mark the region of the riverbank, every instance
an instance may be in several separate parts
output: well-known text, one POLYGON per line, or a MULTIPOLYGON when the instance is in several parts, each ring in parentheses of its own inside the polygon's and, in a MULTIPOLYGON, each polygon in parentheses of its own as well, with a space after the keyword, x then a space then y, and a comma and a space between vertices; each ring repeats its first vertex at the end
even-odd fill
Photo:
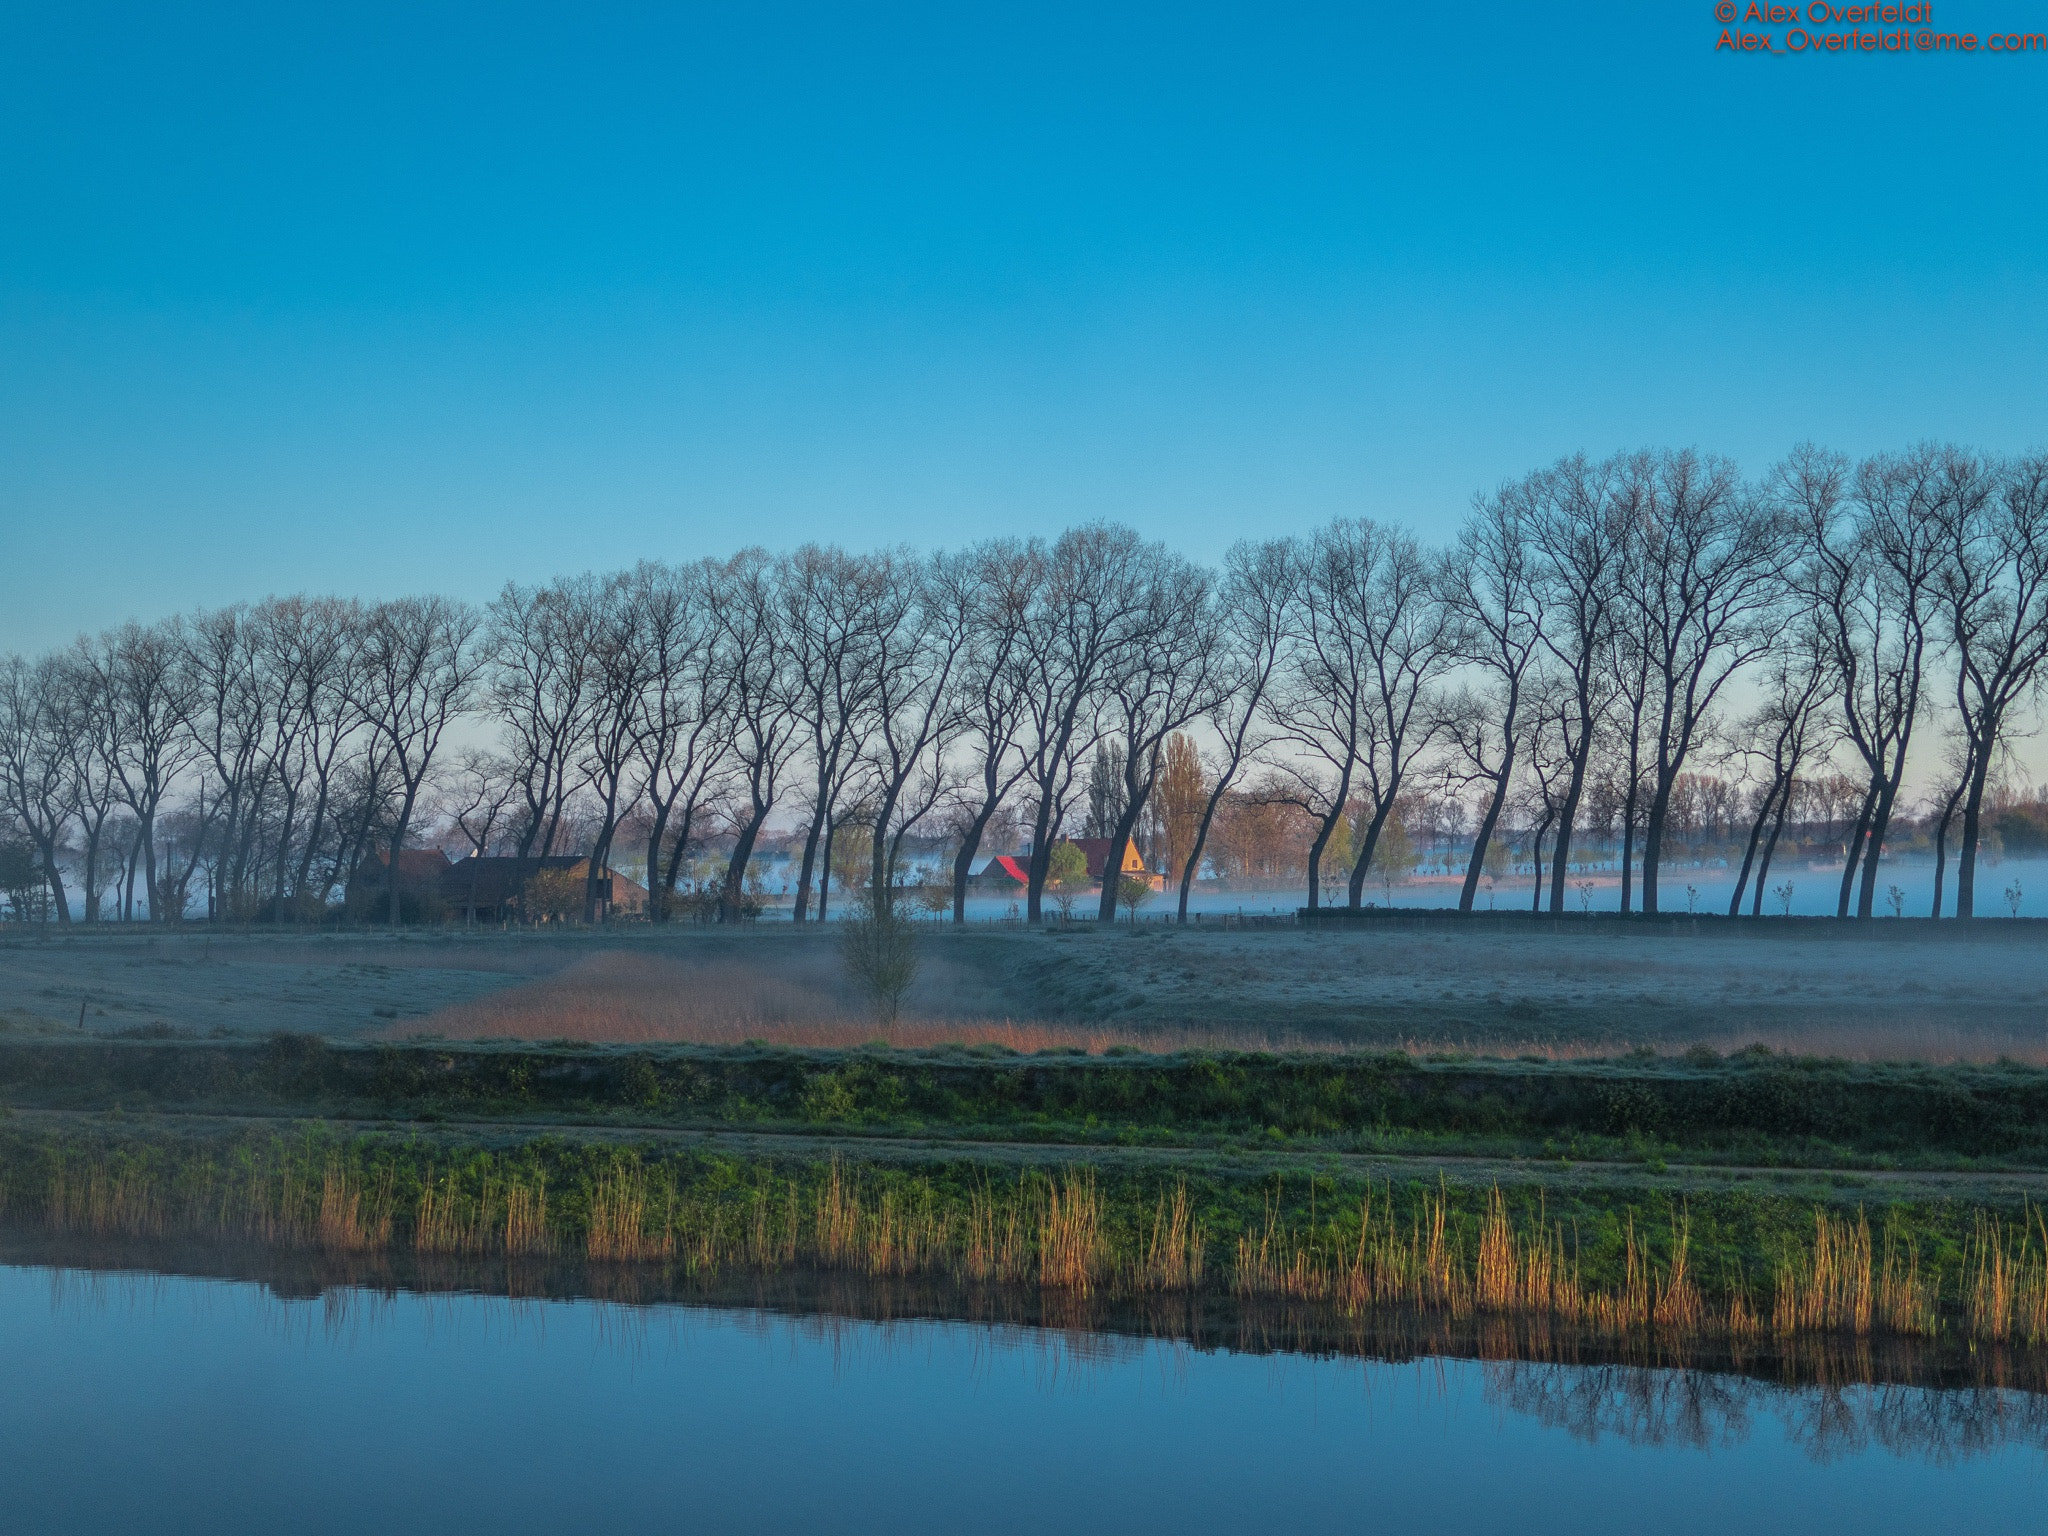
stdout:
POLYGON ((1569 1165, 1698 1165, 1730 1168, 2027 1175, 2048 1171, 2048 1070, 2011 1063, 1990 1066, 1863 1063, 1776 1054, 1767 1049, 1548 1061, 1397 1052, 1015 1052, 993 1047, 799 1049, 768 1046, 594 1046, 577 1043, 336 1043, 283 1032, 264 1040, 0 1038, 0 1106, 26 1110, 171 1114, 431 1126, 452 1120, 539 1136, 559 1127, 633 1134, 723 1130, 886 1142, 948 1141, 1328 1157, 1488 1158, 1569 1165))
POLYGON ((1010 1053, 989 1048, 801 1050, 774 1047, 348 1044, 283 1033, 266 1040, 23 1038, 0 1040, 0 1214, 17 1227, 70 1237, 243 1243, 307 1253, 571 1262, 692 1278, 818 1270, 1129 1302, 1176 1295, 1317 1306, 1352 1319, 1397 1310, 1451 1321, 1510 1318, 1596 1337, 1730 1350, 1809 1336, 2048 1346, 2048 1072, 2033 1068, 1840 1063, 1749 1050, 1732 1056, 1522 1062, 1398 1053, 1010 1053))

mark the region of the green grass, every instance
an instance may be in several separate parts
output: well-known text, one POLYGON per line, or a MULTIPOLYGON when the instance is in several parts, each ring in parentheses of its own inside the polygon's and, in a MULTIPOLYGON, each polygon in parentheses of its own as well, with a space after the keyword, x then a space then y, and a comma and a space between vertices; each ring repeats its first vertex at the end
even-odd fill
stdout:
POLYGON ((1846 1063, 1749 1051, 1732 1057, 1546 1062, 1377 1054, 1186 1053, 1095 1057, 1061 1051, 1022 1056, 992 1048, 926 1050, 492 1045, 329 1045, 307 1035, 278 1035, 265 1042, 164 1040, 0 1041, 0 1104, 25 1108, 157 1110, 358 1118, 807 1130, 875 1137, 931 1136, 1068 1145, 1479 1155, 1593 1162, 1673 1162, 1821 1168, 1944 1169, 2048 1167, 2048 1070, 2026 1067, 1846 1063))
MULTIPOLYGON (((547 1137, 488 1146, 417 1135, 338 1136, 328 1129, 191 1136, 135 1122, 51 1136, 0 1127, 0 1212, 9 1222, 82 1233, 248 1239, 297 1248, 576 1255, 700 1274, 809 1265, 1132 1293, 1193 1288, 1357 1307, 1395 1301, 1459 1312, 1538 1312, 1610 1330, 1663 1327, 1708 1334, 1768 1330, 1781 1294, 1815 1286, 1825 1248, 1867 1224, 1864 1270, 1846 1283, 1868 1298, 1909 1265, 1928 1312, 1907 1331, 2038 1342, 2048 1329, 2047 1229, 2029 1207, 1992 1212, 1970 1201, 1911 1201, 1872 1207, 1739 1191, 1681 1196, 1624 1187, 1560 1192, 1531 1185, 1359 1180, 1320 1172, 1251 1176, 1221 1170, 1009 1165, 962 1157, 885 1164, 812 1157, 754 1157, 547 1137), (1487 1280, 1489 1241, 1512 1271, 1504 1288, 1487 1280), (1548 1276, 1539 1295, 1525 1282, 1539 1254, 1548 1276), (2005 1288, 1988 1311, 1987 1275, 2005 1288)), ((1887 1327, 1883 1308, 1858 1331, 1887 1327)))

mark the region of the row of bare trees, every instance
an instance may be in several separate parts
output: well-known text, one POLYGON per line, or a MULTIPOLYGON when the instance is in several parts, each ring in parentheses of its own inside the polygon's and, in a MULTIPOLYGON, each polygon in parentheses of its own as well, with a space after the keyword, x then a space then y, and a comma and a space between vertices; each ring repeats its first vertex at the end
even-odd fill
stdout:
MULTIPOLYGON (((1426 790, 1472 806, 1461 906, 1468 910, 1499 840, 1515 827, 1562 912, 1571 850, 1592 823, 1619 830, 1623 908, 1654 912, 1676 804, 1702 784, 1701 763, 1738 761, 1754 784, 1734 904, 1755 903, 1802 784, 1847 767, 1856 784, 1837 910, 1871 916, 1878 862, 1911 770, 1937 782, 1940 880, 1954 839, 1956 914, 1972 914, 1986 790, 2038 693, 2048 652, 2048 455, 2004 459, 1936 445, 1856 462, 1807 446, 1755 482, 1726 460, 1685 451, 1568 458, 1480 497, 1447 549, 1368 519, 1236 546, 1213 571, 1114 524, 936 554, 810 547, 508 587, 484 610, 432 596, 376 604, 289 597, 115 631, 0 668, 0 806, 66 921, 75 882, 86 918, 183 915, 316 916, 367 857, 396 861, 432 808, 478 852, 588 852, 587 915, 625 837, 645 861, 653 917, 668 917, 689 859, 715 840, 725 856, 718 907, 740 913, 750 864, 771 826, 790 829, 798 923, 827 916, 836 839, 851 826, 872 856, 871 902, 889 904, 907 839, 949 833, 956 920, 990 826, 1013 817, 1029 841, 1028 917, 1040 918, 1052 848, 1084 811, 1113 854, 1174 807, 1166 851, 1183 915, 1220 810, 1254 799, 1308 820, 1307 902, 1333 889, 1358 906, 1396 809, 1426 790)), ((1113 917, 1117 881, 1103 881, 1102 917, 1113 917)))
POLYGON ((184 914, 195 903, 194 879, 202 873, 209 916, 321 909, 379 832, 392 848, 404 845, 448 731, 463 716, 484 663, 475 614, 442 598, 412 598, 368 606, 346 600, 291 598, 209 612, 150 626, 131 624, 35 660, 10 656, 0 665, 0 807, 33 853, 56 917, 71 920, 69 876, 80 884, 85 918, 97 919, 112 895, 122 916, 184 914))

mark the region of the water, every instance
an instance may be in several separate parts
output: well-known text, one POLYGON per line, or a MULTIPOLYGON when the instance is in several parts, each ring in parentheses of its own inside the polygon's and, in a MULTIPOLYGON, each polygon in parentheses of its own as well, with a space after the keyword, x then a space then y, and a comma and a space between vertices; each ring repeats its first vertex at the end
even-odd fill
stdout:
POLYGON ((2038 1397, 1897 1387, 1802 1390, 1696 1372, 1246 1354, 1183 1344, 942 1321, 875 1323, 728 1309, 337 1290, 289 1301, 254 1283, 0 1266, 0 1527, 16 1536, 63 1533, 722 1531, 726 1532, 1396 1532, 1914 1532, 2035 1529, 2048 1483, 2048 1418, 2038 1397))

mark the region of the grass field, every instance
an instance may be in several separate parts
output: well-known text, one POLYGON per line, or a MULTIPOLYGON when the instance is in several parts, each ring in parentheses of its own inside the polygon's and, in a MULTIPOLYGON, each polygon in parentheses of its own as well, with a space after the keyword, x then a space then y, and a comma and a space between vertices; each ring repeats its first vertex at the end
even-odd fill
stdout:
POLYGON ((1175 929, 1164 925, 1037 932, 1006 927, 923 930, 921 974, 894 1031, 881 1031, 844 979, 833 934, 787 928, 474 933, 30 932, 0 936, 0 1027, 29 1031, 240 1033, 311 1032, 335 1038, 572 1039, 633 1042, 766 1040, 826 1047, 884 1037, 906 1046, 953 1040, 1015 1047, 1390 1046, 1568 1057, 1706 1045, 1724 1053, 1759 1041, 1781 1051, 1855 1058, 2048 1062, 2048 925, 1799 922, 1731 930, 1704 923, 1697 928, 1441 921, 1349 931, 1175 929))

